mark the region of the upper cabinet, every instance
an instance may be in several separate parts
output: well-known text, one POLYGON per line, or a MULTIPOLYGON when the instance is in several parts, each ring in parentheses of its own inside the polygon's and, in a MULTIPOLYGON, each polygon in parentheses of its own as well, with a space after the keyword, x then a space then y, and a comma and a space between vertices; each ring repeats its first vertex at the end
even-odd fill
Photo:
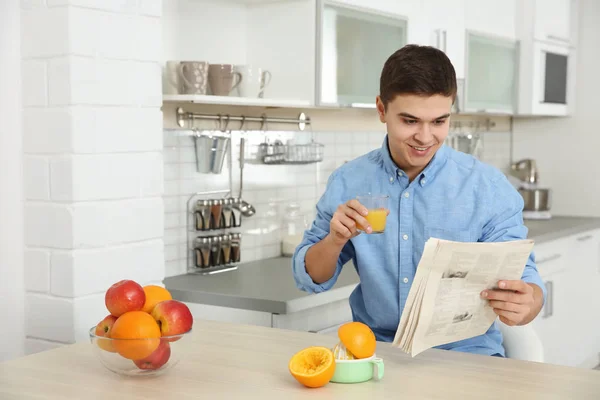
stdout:
POLYGON ((203 103, 293 107, 374 107, 381 71, 387 58, 407 43, 435 46, 445 52, 454 66, 458 82, 459 113, 499 113, 513 115, 568 115, 573 112, 574 100, 578 0, 201 0, 170 0, 163 2, 163 32, 165 101, 191 101, 203 103), (184 71, 180 65, 182 61, 187 64, 184 71), (215 92, 213 85, 222 82, 215 92))
POLYGON ((376 97, 379 93, 379 79, 383 65, 389 56, 407 43, 407 19, 391 14, 364 9, 326 0, 318 2, 317 15, 317 104, 327 106, 339 106, 370 107, 374 105, 376 97))
POLYGON ((421 31, 422 39, 416 43, 433 46, 444 51, 453 64, 458 79, 465 79, 465 0, 455 0, 451 1, 441 0, 423 0, 421 3, 423 8, 419 16, 410 22, 421 26, 421 31))
POLYGON ((516 40, 500 38, 495 36, 467 32, 466 56, 467 60, 463 98, 464 96, 464 112, 477 112, 505 114, 513 114, 516 106, 517 74, 518 52, 516 40))
POLYGON ((517 13, 517 30, 520 43, 519 54, 519 82, 518 115, 565 116, 573 114, 575 105, 576 65, 577 50, 576 46, 577 36, 578 0, 536 0, 523 2, 517 13))
POLYGON ((571 23, 570 18, 573 0, 535 0, 534 29, 534 39, 540 41, 547 41, 570 45, 571 43, 571 23))
MULTIPOLYGON (((465 21, 464 27, 466 30, 498 37, 506 39, 516 39, 516 21, 517 5, 524 0, 464 0, 463 11, 465 15, 464 19, 465 21)), ((450 3, 455 3, 451 0, 450 3)))

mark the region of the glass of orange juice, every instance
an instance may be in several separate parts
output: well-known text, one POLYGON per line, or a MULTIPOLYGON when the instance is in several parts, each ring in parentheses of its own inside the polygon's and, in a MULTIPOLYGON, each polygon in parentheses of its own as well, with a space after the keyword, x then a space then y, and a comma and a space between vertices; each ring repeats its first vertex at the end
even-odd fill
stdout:
MULTIPOLYGON (((388 204, 389 196, 385 195, 361 195, 356 198, 363 206, 367 208, 368 214, 365 218, 371 226, 372 230, 372 233, 377 234, 384 233, 388 211, 388 204)), ((365 231, 365 229, 359 225, 358 226, 359 230, 365 231)))

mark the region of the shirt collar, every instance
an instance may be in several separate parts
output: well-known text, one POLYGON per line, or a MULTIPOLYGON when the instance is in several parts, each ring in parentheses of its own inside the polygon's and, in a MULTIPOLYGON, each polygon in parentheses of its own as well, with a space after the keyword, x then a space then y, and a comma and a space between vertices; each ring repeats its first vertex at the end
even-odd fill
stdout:
MULTIPOLYGON (((448 156, 448 149, 446 144, 442 144, 426 167, 421 173, 418 179, 420 179, 422 184, 432 180, 445 164, 448 156)), ((403 172, 395 163, 392 158, 389 150, 388 135, 386 135, 380 150, 380 154, 385 170, 393 176, 397 175, 399 171, 403 172)))

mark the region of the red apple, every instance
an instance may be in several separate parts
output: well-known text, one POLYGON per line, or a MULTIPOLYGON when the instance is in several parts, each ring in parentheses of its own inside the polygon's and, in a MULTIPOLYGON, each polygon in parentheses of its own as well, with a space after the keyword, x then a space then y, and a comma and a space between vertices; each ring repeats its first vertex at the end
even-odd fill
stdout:
POLYGON ((152 354, 145 358, 140 360, 134 360, 135 365, 139 368, 143 370, 155 370, 160 368, 167 363, 170 357, 171 353, 171 349, 168 341, 162 339, 159 346, 152 354))
MULTIPOLYGON (((158 324, 161 330, 162 336, 170 336, 182 334, 187 332, 192 328, 193 322, 193 317, 188 307, 184 303, 174 300, 167 300, 159 303, 155 306, 151 314, 158 324)), ((175 338, 170 341, 179 340, 175 338)))
POLYGON ((145 293, 141 285, 131 280, 122 280, 112 285, 107 291, 105 295, 105 304, 111 315, 118 317, 129 311, 137 311, 142 310, 146 299, 145 293))
MULTIPOLYGON (((95 335, 102 337, 110 338, 110 334, 113 324, 118 318, 112 315, 108 315, 101 321, 97 325, 95 331, 95 335)), ((116 351, 112 345, 112 341, 98 338, 97 341, 98 346, 104 350, 115 353, 116 351)))

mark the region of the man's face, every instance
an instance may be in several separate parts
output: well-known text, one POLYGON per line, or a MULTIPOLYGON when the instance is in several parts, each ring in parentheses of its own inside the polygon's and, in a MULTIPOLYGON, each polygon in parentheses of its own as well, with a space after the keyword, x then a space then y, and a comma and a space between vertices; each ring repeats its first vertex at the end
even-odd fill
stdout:
POLYGON ((412 178, 416 176, 425 168, 448 135, 450 110, 452 105, 452 98, 439 95, 435 95, 428 97, 413 95, 397 95, 388 105, 386 111, 380 97, 377 98, 377 107, 381 122, 386 123, 390 150, 393 161, 412 178))

